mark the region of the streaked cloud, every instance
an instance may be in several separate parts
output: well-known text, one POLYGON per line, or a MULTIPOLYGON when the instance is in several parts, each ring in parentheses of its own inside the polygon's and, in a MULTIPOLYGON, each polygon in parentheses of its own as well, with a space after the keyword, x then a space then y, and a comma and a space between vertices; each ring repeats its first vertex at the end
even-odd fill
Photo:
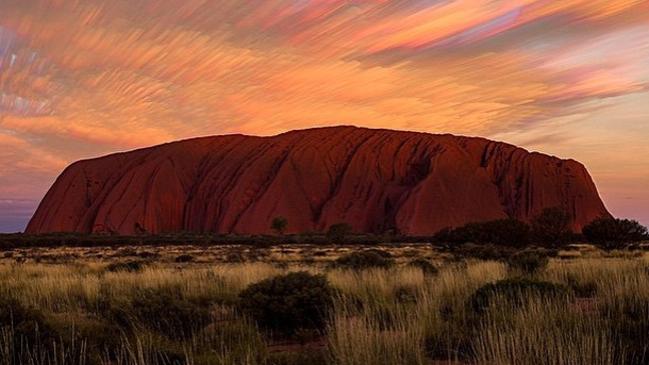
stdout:
MULTIPOLYGON (((616 170, 640 142, 633 134, 605 132, 605 127, 619 129, 619 122, 602 120, 621 105, 640 108, 649 84, 649 2, 642 0, 517 0, 352 0, 273 0, 258 2, 235 0, 135 0, 131 1, 75 0, 0 0, 0 164, 4 169, 0 193, 37 201, 63 166, 73 160, 192 136, 238 132, 266 135, 297 128, 342 124, 476 135, 505 139, 533 148, 579 158, 594 166, 595 176, 609 202, 624 194, 613 187, 621 177, 638 178, 627 171, 616 170), (621 147, 615 162, 580 145, 613 137, 621 147), (600 167, 596 157, 610 163, 610 171, 600 167)), ((623 205, 613 211, 622 215, 638 212, 623 205)), ((640 112, 634 123, 647 123, 640 112)), ((638 167, 649 171, 649 164, 638 167)))

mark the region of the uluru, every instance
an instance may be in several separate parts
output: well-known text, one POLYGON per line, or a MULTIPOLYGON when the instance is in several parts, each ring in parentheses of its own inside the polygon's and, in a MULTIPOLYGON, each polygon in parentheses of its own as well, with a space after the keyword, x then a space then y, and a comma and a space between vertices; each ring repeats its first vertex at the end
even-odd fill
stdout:
POLYGON ((596 218, 609 215, 586 168, 578 162, 527 151, 512 145, 479 138, 343 126, 300 130, 269 137, 230 135, 195 138, 73 163, 63 171, 44 198, 26 229, 28 233, 64 232, 130 234, 152 234, 176 232, 203 232, 249 234, 269 233, 273 217, 281 216, 289 220, 287 232, 294 233, 324 231, 333 224, 345 222, 358 232, 375 233, 394 231, 411 235, 432 234, 446 227, 455 227, 468 223, 509 217, 528 221, 546 208, 562 207, 569 213, 576 231, 596 218))

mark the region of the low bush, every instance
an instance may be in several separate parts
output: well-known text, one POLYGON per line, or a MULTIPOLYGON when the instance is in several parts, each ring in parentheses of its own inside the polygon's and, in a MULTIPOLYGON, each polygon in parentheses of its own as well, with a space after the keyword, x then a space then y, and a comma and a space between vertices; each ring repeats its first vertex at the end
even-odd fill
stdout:
POLYGON ((447 228, 437 233, 434 237, 435 242, 450 244, 461 244, 471 242, 485 244, 491 244, 515 247, 525 247, 529 242, 530 227, 524 222, 514 219, 509 218, 475 223, 470 223, 458 228, 451 229, 447 228))
POLYGON ((484 260, 494 260, 498 261, 507 259, 517 251, 514 248, 505 246, 500 246, 489 244, 482 244, 466 243, 451 248, 451 250, 457 258, 472 258, 484 260))
POLYGON ((582 231, 585 238, 590 242, 607 249, 616 249, 623 248, 632 243, 644 240, 649 239, 648 229, 636 221, 626 219, 604 218, 600 218, 593 221, 584 227, 582 231))
POLYGON ((549 262, 548 256, 542 251, 521 251, 509 257, 507 263, 510 270, 520 272, 527 275, 533 275, 545 269, 549 262))
POLYGON ((424 275, 431 276, 437 275, 439 273, 439 269, 432 263, 428 260, 424 258, 418 258, 413 260, 408 263, 408 266, 417 268, 421 270, 424 275))
POLYGON ((337 267, 357 270, 371 268, 387 268, 394 265, 394 261, 391 257, 387 257, 376 252, 376 250, 369 250, 365 251, 358 251, 346 254, 340 257, 334 262, 337 267))
MULTIPOLYGON (((231 252, 226 255, 224 262, 229 263, 242 263, 246 261, 245 258, 241 253, 237 252, 231 252)), ((259 252, 261 252, 261 250, 256 250, 256 255, 259 255, 259 252)))
POLYGON ((333 290, 324 276, 320 275, 313 275, 306 272, 295 272, 284 275, 276 276, 251 285, 240 293, 239 309, 256 321, 259 326, 282 335, 294 335, 298 329, 307 329, 324 330, 333 299, 333 290))
POLYGON ((533 298, 552 298, 557 299, 570 297, 570 291, 565 286, 549 282, 534 280, 523 278, 517 278, 513 279, 507 279, 484 285, 472 294, 468 302, 470 308, 474 313, 479 314, 485 313, 489 308, 496 304, 498 300, 505 301, 509 304, 520 305, 533 298))

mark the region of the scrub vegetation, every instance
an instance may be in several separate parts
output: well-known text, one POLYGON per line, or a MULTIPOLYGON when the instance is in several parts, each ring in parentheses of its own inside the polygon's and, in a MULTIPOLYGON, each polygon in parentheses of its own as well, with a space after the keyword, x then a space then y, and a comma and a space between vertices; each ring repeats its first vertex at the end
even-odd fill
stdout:
POLYGON ((392 246, 332 245, 226 246, 180 246, 21 248, 6 250, 0 262, 0 364, 66 365, 259 364, 334 364, 339 365, 398 364, 646 364, 649 360, 649 262, 641 244, 622 250, 603 250, 591 245, 572 245, 553 250, 492 246, 490 256, 470 244, 447 249, 424 244, 392 246))

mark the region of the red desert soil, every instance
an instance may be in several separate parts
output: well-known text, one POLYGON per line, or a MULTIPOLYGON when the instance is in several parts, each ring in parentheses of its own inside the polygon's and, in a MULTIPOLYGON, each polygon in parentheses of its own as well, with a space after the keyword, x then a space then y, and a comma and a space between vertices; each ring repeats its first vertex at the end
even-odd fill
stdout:
POLYGON ((61 174, 43 200, 27 228, 28 233, 61 232, 108 232, 124 234, 184 231, 251 234, 269 232, 272 219, 278 215, 288 218, 288 232, 324 231, 334 223, 347 222, 358 232, 380 233, 391 230, 413 235, 432 234, 445 227, 462 225, 468 222, 514 217, 526 221, 548 207, 562 206, 572 215, 575 231, 598 216, 609 216, 585 167, 578 162, 530 152, 512 145, 478 138, 350 127, 333 127, 295 131, 271 137, 231 135, 196 138, 74 163, 61 174))

